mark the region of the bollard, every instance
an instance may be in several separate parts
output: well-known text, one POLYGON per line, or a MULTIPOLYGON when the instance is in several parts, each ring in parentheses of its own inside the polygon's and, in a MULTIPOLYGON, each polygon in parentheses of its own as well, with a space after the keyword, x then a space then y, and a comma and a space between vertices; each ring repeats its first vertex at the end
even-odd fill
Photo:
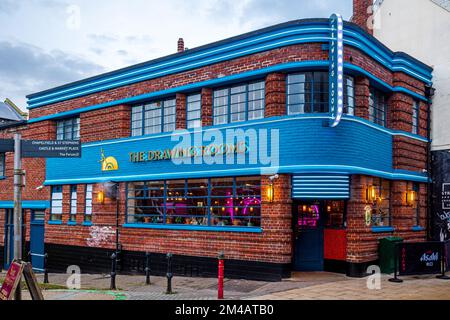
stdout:
POLYGON ((218 299, 220 300, 224 299, 224 260, 225 256, 223 252, 220 252, 218 256, 218 299))
POLYGON ((438 279, 445 280, 450 280, 450 277, 446 275, 447 264, 446 262, 447 258, 446 253, 446 247, 445 242, 442 243, 441 258, 441 274, 435 277, 438 279))
POLYGON ((172 280, 173 276, 172 269, 172 261, 173 255, 170 253, 168 253, 167 256, 167 287, 166 294, 173 294, 172 289, 172 280))
POLYGON ((110 290, 116 290, 116 272, 117 258, 117 254, 115 253, 114 252, 111 256, 112 263, 111 276, 110 290))
POLYGON ((48 272, 48 267, 47 269, 48 261, 48 255, 49 254, 45 253, 44 258, 44 284, 48 284, 49 283, 48 272))
POLYGON ((146 266, 145 270, 146 274, 146 285, 150 285, 151 284, 150 277, 150 271, 151 273, 150 265, 150 253, 148 252, 146 252, 146 266))

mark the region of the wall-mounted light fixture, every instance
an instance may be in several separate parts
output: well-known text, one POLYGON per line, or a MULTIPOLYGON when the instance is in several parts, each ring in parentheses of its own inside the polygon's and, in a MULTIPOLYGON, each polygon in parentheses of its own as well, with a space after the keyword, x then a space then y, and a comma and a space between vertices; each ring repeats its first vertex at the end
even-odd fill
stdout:
POLYGON ((272 183, 268 185, 267 190, 267 198, 270 203, 272 203, 274 200, 274 187, 272 183))
POLYGON ((408 190, 406 193, 406 202, 408 206, 414 207, 416 203, 417 197, 417 192, 413 190, 408 190))
POLYGON ((104 204, 105 200, 105 194, 103 190, 102 190, 98 192, 97 197, 98 203, 103 204, 104 204))
POLYGON ((376 187, 371 185, 372 186, 368 186, 366 192, 366 202, 368 203, 372 203, 376 202, 377 198, 377 196, 376 187))

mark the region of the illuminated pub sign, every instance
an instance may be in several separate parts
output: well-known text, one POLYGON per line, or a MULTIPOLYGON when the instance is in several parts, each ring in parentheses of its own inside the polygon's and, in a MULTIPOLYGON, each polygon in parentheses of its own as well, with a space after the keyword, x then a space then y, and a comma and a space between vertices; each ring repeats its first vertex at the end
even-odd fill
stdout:
POLYGON ((244 142, 240 142, 235 144, 212 144, 208 146, 194 146, 186 148, 179 148, 159 150, 136 152, 129 152, 129 161, 134 163, 143 162, 160 161, 165 160, 200 157, 210 157, 233 154, 244 154, 248 153, 249 149, 248 145, 244 142))

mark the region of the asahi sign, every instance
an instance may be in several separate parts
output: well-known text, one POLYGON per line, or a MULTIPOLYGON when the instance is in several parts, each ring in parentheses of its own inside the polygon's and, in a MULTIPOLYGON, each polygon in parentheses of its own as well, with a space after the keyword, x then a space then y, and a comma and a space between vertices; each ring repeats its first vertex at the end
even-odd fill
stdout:
POLYGON ((407 243, 399 244, 400 248, 400 263, 399 274, 402 275, 437 274, 442 272, 441 267, 444 250, 444 243, 440 242, 425 242, 423 243, 407 243))

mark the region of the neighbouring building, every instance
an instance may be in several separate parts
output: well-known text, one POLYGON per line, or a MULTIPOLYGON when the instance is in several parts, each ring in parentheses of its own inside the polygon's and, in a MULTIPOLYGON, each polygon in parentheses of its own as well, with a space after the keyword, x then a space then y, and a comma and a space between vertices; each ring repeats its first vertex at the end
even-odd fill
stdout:
MULTIPOLYGON (((151 252, 151 271, 162 274, 165 270, 167 252, 174 253, 175 274, 217 276, 217 254, 224 251, 226 277, 279 281, 297 270, 326 270, 344 272, 351 276, 364 276, 369 265, 378 262, 378 239, 399 235, 407 241, 425 241, 427 229, 427 150, 429 143, 429 109, 427 92, 432 80, 432 68, 405 53, 394 52, 354 23, 344 22, 344 116, 336 127, 330 126, 329 84, 331 27, 329 19, 309 19, 284 23, 186 51, 179 41, 179 53, 27 96, 30 118, 26 124, 1 131, 1 137, 10 137, 13 131, 21 131, 23 139, 80 140, 83 146, 81 159, 24 159, 27 181, 24 192, 24 224, 27 246, 36 262, 34 268, 41 268, 39 257, 46 252, 50 270, 65 272, 68 265, 79 265, 82 272, 108 272, 111 264, 110 255, 120 247, 120 272, 143 272, 145 253, 151 252)), ((6 267, 10 261, 13 155, 7 152, 0 194, 3 259, 6 267)))
POLYGON ((11 100, 7 99, 3 102, 0 102, 0 126, 9 125, 26 120, 27 116, 27 114, 21 111, 11 100))
POLYGON ((431 172, 433 180, 433 201, 431 219, 434 227, 430 229, 432 238, 436 240, 450 240, 450 127, 449 123, 450 113, 450 0, 385 0, 376 2, 375 16, 376 22, 374 32, 375 37, 392 49, 407 52, 429 65, 433 67, 433 85, 434 93, 432 97, 431 120, 432 154, 433 158, 431 172))

